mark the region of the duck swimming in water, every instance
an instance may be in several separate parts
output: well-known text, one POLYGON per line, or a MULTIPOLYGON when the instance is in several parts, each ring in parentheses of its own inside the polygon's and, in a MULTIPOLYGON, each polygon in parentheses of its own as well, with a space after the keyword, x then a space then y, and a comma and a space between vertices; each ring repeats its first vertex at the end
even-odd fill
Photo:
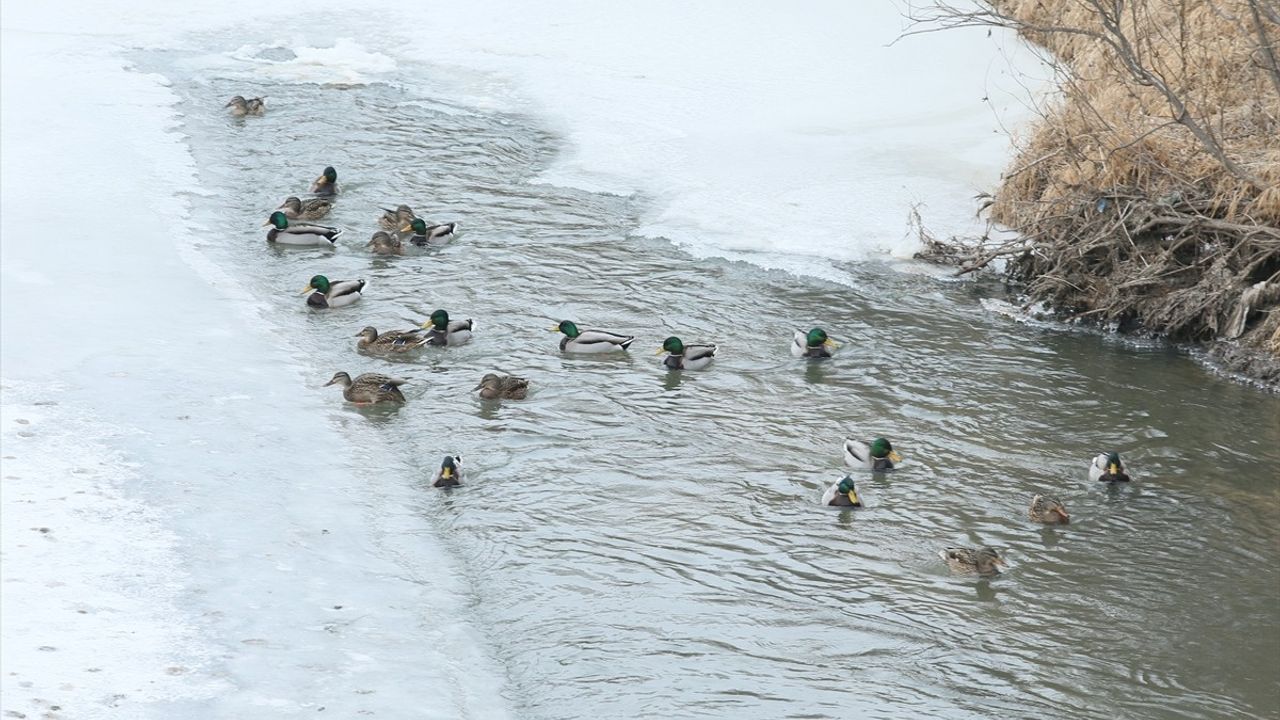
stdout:
POLYGON ((1031 520, 1047 524, 1066 524, 1070 523, 1070 517, 1065 507, 1061 502, 1054 498, 1037 494, 1032 501, 1028 513, 1031 520))
POLYGON ((309 199, 304 201, 295 196, 289 196, 277 209, 285 214, 286 218, 293 220, 311 221, 321 219, 329 213, 333 204, 330 200, 321 198, 309 199))
POLYGON ((994 575, 1000 574, 999 567, 1005 566, 1005 562, 993 548, 985 547, 976 549, 960 547, 950 547, 940 551, 939 555, 954 572, 963 574, 994 575))
POLYGON ((238 95, 232 98, 223 108, 231 108, 231 114, 236 117, 251 116, 260 116, 264 114, 265 108, 264 97, 256 97, 248 99, 242 96, 238 95))
POLYGON ((397 237, 384 231, 377 231, 366 245, 374 254, 383 255, 399 255, 403 254, 403 248, 401 240, 397 237))
POLYGON ((846 476, 840 480, 834 483, 827 489, 822 498, 822 504, 828 506, 853 507, 864 507, 862 502, 856 491, 854 480, 850 476, 846 476))
POLYGON ((291 222, 283 211, 277 211, 272 213, 265 225, 273 226, 267 235, 267 241, 281 245, 302 246, 333 247, 343 231, 338 228, 315 224, 300 222, 291 222))
POLYGON ((310 193, 323 197, 331 197, 337 194, 339 190, 337 183, 337 174, 335 168, 329 166, 323 169, 323 173, 311 184, 310 193))
POLYGON ((380 334, 373 326, 367 326, 355 336, 360 338, 357 343, 357 350, 368 354, 381 355, 405 353, 419 348, 426 344, 426 337, 417 329, 402 331, 388 331, 380 334))
POLYGON ((707 367, 712 361, 717 350, 717 346, 713 344, 694 344, 686 345, 677 337, 672 336, 667 338, 656 354, 669 353, 663 361, 664 366, 671 370, 697 370, 707 367))
POLYGON ((426 344, 434 346, 457 346, 469 342, 472 338, 473 321, 469 319, 450 321, 448 313, 443 309, 434 311, 428 320, 422 324, 422 328, 427 329, 426 338, 426 344))
POLYGON ((598 330, 580 330, 574 322, 565 320, 551 330, 565 334, 559 345, 561 352, 586 353, 600 353, 618 351, 625 351, 634 340, 634 336, 625 336, 598 330))
POLYGON ((353 380, 348 373, 340 371, 324 386, 338 384, 343 387, 343 396, 347 401, 357 404, 370 404, 386 402, 404 403, 405 399, 399 387, 408 381, 377 373, 367 373, 359 375, 353 380))
POLYGON ((499 399, 525 399, 527 395, 529 380, 513 376, 501 376, 494 373, 485 374, 481 381, 473 390, 478 390, 481 398, 486 400, 499 399))
POLYGON ((796 357, 801 357, 811 359, 819 359, 831 357, 835 349, 839 347, 838 343, 828 337, 827 333, 821 327, 815 327, 806 332, 797 329, 793 335, 793 341, 791 345, 791 354, 796 357))
POLYGON ((427 226, 425 219, 416 218, 399 229, 403 233, 412 233, 408 240, 417 246, 438 246, 446 244, 455 238, 459 222, 454 222, 427 226))
POLYGON ((300 294, 309 294, 306 302, 308 306, 318 308, 334 308, 349 305, 361 299, 361 292, 366 283, 364 279, 347 281, 343 280, 331 281, 324 275, 317 275, 312 277, 307 287, 302 290, 300 294))
POLYGON ((866 468, 878 473, 894 469, 896 463, 901 463, 903 459, 893 448, 892 444, 886 438, 880 437, 873 440, 870 444, 851 438, 846 439, 843 446, 845 461, 848 466, 866 468))
POLYGON ((414 213, 411 207, 405 204, 401 204, 395 209, 381 208, 383 212, 378 219, 379 226, 385 230, 393 232, 401 229, 413 221, 417 217, 414 213))
POLYGON ((461 467, 461 460, 460 456, 454 456, 446 455, 443 460, 440 467, 433 476, 433 487, 455 487, 461 485, 462 474, 461 467))
POLYGON ((1089 471, 1089 476, 1092 481, 1099 481, 1111 483, 1120 482, 1127 482, 1131 480, 1130 476, 1125 472, 1125 468, 1121 461, 1119 453, 1115 452, 1097 454, 1092 460, 1089 471))

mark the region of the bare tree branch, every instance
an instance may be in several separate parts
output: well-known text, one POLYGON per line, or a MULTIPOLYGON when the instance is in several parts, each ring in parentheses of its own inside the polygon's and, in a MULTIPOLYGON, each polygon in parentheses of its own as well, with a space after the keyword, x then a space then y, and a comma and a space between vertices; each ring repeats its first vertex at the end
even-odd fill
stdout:
POLYGON ((1274 51, 1261 18, 1258 0, 1249 0, 1249 6, 1254 28, 1259 40, 1259 47, 1266 62, 1264 65, 1270 79, 1279 96, 1280 94, 1280 65, 1277 61, 1274 51))
MULTIPOLYGON (((937 2, 923 12, 909 11, 908 18, 913 24, 893 42, 905 37, 964 27, 996 27, 1010 29, 1033 39, 1038 36, 1066 35, 1090 38, 1107 45, 1135 83, 1155 89, 1166 99, 1173 120, 1187 129, 1213 158, 1231 175, 1263 190, 1268 184, 1235 162, 1211 129, 1192 113, 1183 97, 1150 66, 1143 62, 1143 53, 1121 27, 1121 17, 1126 5, 1122 0, 1081 0, 1082 4, 1094 11, 1102 30, 1074 26, 1028 22, 994 9, 987 0, 981 0, 978 10, 964 9, 943 1, 937 2)), ((1129 3, 1134 23, 1138 23, 1136 3, 1129 3)))

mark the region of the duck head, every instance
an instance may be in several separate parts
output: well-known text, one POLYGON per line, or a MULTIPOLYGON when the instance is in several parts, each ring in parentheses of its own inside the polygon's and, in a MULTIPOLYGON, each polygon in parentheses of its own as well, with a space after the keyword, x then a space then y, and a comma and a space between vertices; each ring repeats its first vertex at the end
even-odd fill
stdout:
POLYGON ((854 481, 851 477, 846 476, 839 483, 837 487, 837 492, 847 495, 850 501, 856 506, 861 506, 860 499, 857 494, 854 481))
POLYGON ((661 354, 667 352, 674 356, 680 356, 684 354, 685 349, 682 341, 677 337, 673 336, 667 338, 660 349, 654 354, 661 354))
POLYGON ((559 323, 552 331, 557 331, 562 333, 570 338, 575 338, 580 335, 580 331, 574 322, 566 320, 559 323))
POLYGON ((267 221, 263 225, 272 225, 278 230, 285 230, 288 226, 288 219, 285 213, 280 211, 274 211, 269 217, 267 221))
POLYGON ((999 567, 1007 566, 1005 562, 993 548, 983 546, 974 552, 974 564, 978 573, 982 575, 994 575, 1000 573, 999 567))
POLYGON ((831 347, 833 348, 838 346, 836 342, 830 339, 825 331, 819 327, 814 327, 807 332, 806 337, 806 343, 807 347, 812 348, 823 346, 831 347))
POLYGON ((336 372, 329 382, 325 383, 326 387, 331 385, 338 384, 345 388, 351 386, 352 380, 348 373, 344 371, 336 372))
POLYGON ((336 184, 337 177, 336 170, 331 165, 324 168, 321 176, 316 179, 316 184, 322 186, 336 184))
POLYGON ((369 344, 377 340, 378 334, 377 330, 371 326, 367 326, 354 336, 362 339, 369 344))
POLYGON ((501 379, 497 374, 491 373, 486 373, 478 385, 473 388, 473 391, 485 388, 490 388, 497 389, 501 383, 501 379))
POLYGON ((873 463, 874 469, 884 469, 902 461, 902 457, 893 448, 891 443, 886 438, 880 437, 874 439, 869 447, 870 453, 873 463))
POLYGON ((1106 470, 1108 474, 1115 475, 1119 475, 1124 469, 1118 452, 1111 452, 1107 454, 1106 461, 1106 470))
POLYGON ((308 285, 298 294, 306 294, 314 292, 328 293, 331 287, 331 283, 327 277, 323 275, 316 275, 311 278, 308 285))
POLYGON ((1064 505, 1055 498, 1035 494, 1032 501, 1030 512, 1032 519, 1049 524, 1066 524, 1070 523, 1070 517, 1064 505))
POLYGON ((443 331, 447 331, 449 320, 449 315, 444 309, 438 309, 431 314, 428 320, 421 325, 422 328, 427 329, 433 328, 443 331))
POLYGON ((441 466, 440 474, 441 478, 447 480, 456 478, 459 472, 459 466, 461 462, 460 456, 454 456, 446 455, 443 459, 441 466))
POLYGON ((426 221, 421 218, 413 218, 408 224, 401 228, 401 232, 407 232, 412 231, 416 236, 426 235, 427 229, 426 221))

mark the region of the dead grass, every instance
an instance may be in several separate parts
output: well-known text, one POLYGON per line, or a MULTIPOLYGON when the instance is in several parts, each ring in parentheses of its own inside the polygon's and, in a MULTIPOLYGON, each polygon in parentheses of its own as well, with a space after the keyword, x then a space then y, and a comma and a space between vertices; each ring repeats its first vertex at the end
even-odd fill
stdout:
POLYGON ((990 206, 991 219, 1022 234, 1018 242, 969 246, 962 261, 966 272, 1003 256, 1013 277, 1026 283, 1030 301, 1046 300, 1066 314, 1192 341, 1238 339, 1280 355, 1280 72, 1271 72, 1273 57, 1280 54, 1280 24, 1246 0, 1135 0, 1105 7, 1120 7, 1118 33, 1109 33, 1098 5, 1082 0, 991 0, 988 5, 1000 22, 975 23, 966 16, 965 24, 1002 24, 1015 28, 1062 60, 1061 95, 1020 148, 990 206))

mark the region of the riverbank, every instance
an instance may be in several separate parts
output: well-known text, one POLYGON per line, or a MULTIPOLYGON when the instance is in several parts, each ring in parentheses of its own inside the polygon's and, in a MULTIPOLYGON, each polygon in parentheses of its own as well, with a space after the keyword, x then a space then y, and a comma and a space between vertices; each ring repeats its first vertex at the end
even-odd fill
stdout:
POLYGON ((1280 19, 1272 8, 1248 0, 1128 3, 1120 14, 1107 2, 995 0, 975 14, 936 13, 925 21, 947 27, 986 25, 1013 29, 1048 51, 1060 77, 1058 92, 1039 112, 1040 118, 1019 148, 990 204, 990 219, 1019 233, 1015 240, 973 242, 954 256, 966 272, 1002 259, 1005 273, 1019 284, 1028 304, 1047 304, 1064 320, 1098 323, 1128 333, 1153 335, 1201 346, 1228 371, 1280 390, 1280 68, 1276 64, 1280 19))

